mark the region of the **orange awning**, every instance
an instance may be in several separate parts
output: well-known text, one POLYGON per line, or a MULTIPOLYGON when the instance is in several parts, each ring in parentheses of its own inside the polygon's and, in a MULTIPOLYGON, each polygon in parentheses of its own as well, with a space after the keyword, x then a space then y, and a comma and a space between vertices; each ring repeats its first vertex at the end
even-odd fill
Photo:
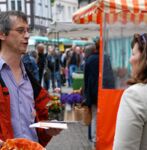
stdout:
POLYGON ((80 24, 83 24, 91 22, 98 23, 99 23, 99 16, 98 9, 98 5, 97 1, 91 3, 90 4, 83 7, 76 11, 73 15, 73 22, 80 24))
POLYGON ((81 8, 76 12, 73 15, 73 22, 82 24, 87 23, 94 22, 98 24, 100 23, 100 17, 101 13, 106 14, 106 19, 107 23, 113 23, 117 21, 121 21, 122 23, 131 22, 138 23, 143 22, 147 23, 147 1, 145 0, 98 0, 94 2, 93 2, 86 6, 81 8))

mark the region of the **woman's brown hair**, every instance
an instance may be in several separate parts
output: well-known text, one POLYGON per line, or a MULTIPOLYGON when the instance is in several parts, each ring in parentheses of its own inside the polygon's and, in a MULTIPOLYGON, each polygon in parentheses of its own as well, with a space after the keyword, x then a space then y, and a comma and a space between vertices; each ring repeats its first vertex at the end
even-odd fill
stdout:
POLYGON ((131 45, 132 50, 135 45, 137 42, 139 50, 141 54, 141 58, 140 59, 138 72, 136 76, 134 78, 133 76, 129 79, 127 83, 130 85, 137 83, 147 83, 147 33, 145 33, 141 35, 139 34, 134 34, 133 39, 131 45))

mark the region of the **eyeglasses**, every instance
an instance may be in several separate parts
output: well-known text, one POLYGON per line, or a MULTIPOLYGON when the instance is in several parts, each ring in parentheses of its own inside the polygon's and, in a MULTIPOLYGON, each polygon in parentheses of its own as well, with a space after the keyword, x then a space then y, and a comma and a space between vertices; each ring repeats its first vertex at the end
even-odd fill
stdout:
POLYGON ((146 45, 147 41, 145 37, 145 34, 144 34, 140 35, 140 36, 142 40, 146 45))
POLYGON ((30 28, 18 27, 20 28, 12 29, 11 30, 11 31, 15 31, 19 33, 19 34, 23 34, 27 33, 25 32, 30 33, 30 28))
POLYGON ((137 42, 142 47, 143 45, 147 45, 147 33, 141 34, 141 35, 140 34, 134 34, 134 39, 133 39, 135 43, 137 42), (135 41, 137 41, 135 42, 135 41))
POLYGON ((139 46, 139 48, 142 52, 143 50, 147 45, 147 33, 140 34, 136 33, 135 33, 131 43, 131 47, 132 49, 137 42, 139 46))

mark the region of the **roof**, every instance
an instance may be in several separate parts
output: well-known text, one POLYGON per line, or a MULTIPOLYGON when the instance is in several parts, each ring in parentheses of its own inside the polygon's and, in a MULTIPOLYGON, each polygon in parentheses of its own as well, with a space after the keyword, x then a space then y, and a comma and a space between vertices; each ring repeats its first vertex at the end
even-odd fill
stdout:
POLYGON ((109 23, 113 23, 117 21, 121 21, 121 22, 125 23, 129 21, 136 23, 144 22, 147 23, 147 1, 145 0, 98 0, 96 1, 91 3, 81 8, 73 14, 73 22, 78 23, 85 23, 94 22, 99 24, 101 22, 101 18, 100 16, 104 14, 106 15, 106 21, 109 23), (118 19, 122 18, 121 19, 121 20, 118 19))
POLYGON ((77 24, 70 22, 57 22, 53 24, 50 24, 48 30, 48 34, 49 38, 54 38, 58 36, 60 37, 58 38, 74 38, 78 39, 88 37, 86 38, 91 38, 95 37, 99 35, 99 27, 98 25, 94 23, 86 24, 80 25, 82 24, 77 24))
POLYGON ((34 40, 36 42, 49 42, 49 38, 45 36, 30 36, 30 40, 34 40))

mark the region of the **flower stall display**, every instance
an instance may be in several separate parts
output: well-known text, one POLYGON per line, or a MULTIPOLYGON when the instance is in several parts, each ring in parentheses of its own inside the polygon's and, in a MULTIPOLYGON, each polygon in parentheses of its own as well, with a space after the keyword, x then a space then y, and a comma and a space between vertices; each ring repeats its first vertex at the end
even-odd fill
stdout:
POLYGON ((72 106, 73 105, 80 104, 83 100, 83 96, 81 94, 77 93, 72 93, 70 94, 66 93, 62 93, 61 96, 61 103, 64 104, 68 104, 72 106))
POLYGON ((60 97, 56 95, 50 95, 50 100, 47 106, 48 108, 49 116, 49 120, 56 120, 54 119, 59 120, 63 120, 62 116, 63 106, 60 100, 60 97))
POLYGON ((64 114, 64 121, 78 121, 82 120, 82 115, 81 111, 78 110, 80 109, 75 109, 80 106, 83 100, 83 96, 79 93, 72 93, 70 94, 66 93, 62 93, 61 96, 61 103, 64 104, 65 109, 64 114))
POLYGON ((83 116, 85 109, 82 105, 83 100, 83 96, 80 94, 79 90, 77 91, 74 90, 72 93, 63 93, 61 92, 59 97, 59 93, 58 96, 56 91, 53 96, 52 94, 50 97, 50 102, 48 103, 49 119, 50 120, 54 120, 74 122, 81 121, 83 120, 83 116))
POLYGON ((51 100, 48 104, 48 108, 49 112, 57 113, 61 112, 62 109, 60 100, 58 96, 50 96, 51 100))

